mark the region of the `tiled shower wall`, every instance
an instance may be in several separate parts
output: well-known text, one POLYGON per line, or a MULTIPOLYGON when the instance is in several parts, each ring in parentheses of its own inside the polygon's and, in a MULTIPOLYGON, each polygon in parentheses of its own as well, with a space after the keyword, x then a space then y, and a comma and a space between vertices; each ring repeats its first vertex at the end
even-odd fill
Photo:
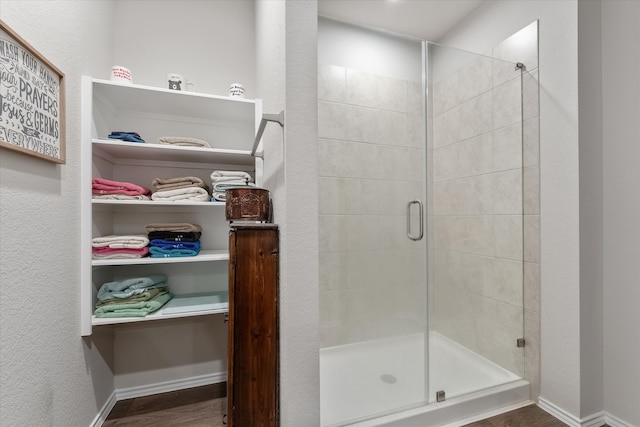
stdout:
POLYGON ((320 334, 321 348, 424 331, 426 322, 425 251, 423 242, 413 242, 406 237, 406 204, 411 199, 424 200, 424 171, 425 145, 421 83, 391 78, 333 65, 321 65, 319 71, 318 111, 319 229, 320 283, 320 334))
POLYGON ((486 56, 479 56, 439 78, 431 88, 430 120, 433 124, 428 153, 431 165, 428 172, 429 192, 430 256, 430 328, 447 336, 511 371, 530 380, 534 397, 538 395, 539 373, 539 223, 537 41, 537 24, 535 23, 500 44, 486 56), (523 62, 528 69, 522 77, 512 62, 523 62), (516 347, 516 338, 526 338, 525 350, 516 347))

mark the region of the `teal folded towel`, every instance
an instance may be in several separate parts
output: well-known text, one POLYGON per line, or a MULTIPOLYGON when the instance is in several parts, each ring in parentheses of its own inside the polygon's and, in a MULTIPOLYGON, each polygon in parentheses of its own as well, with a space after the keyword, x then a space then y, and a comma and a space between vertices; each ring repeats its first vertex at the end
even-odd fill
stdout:
POLYGON ((148 289, 157 287, 166 286, 167 276, 163 273, 142 277, 130 278, 123 280, 104 283, 100 288, 96 297, 101 301, 114 298, 126 298, 143 292, 148 289))
POLYGON ((115 303, 107 304, 97 308, 94 313, 96 317, 101 318, 130 317, 144 317, 158 310, 172 298, 173 294, 169 291, 164 293, 160 294, 148 301, 144 301, 135 303, 115 303))
POLYGON ((149 253, 152 258, 182 257, 190 257, 198 255, 200 249, 183 249, 185 248, 177 249, 164 249, 159 247, 153 246, 149 246, 149 253))

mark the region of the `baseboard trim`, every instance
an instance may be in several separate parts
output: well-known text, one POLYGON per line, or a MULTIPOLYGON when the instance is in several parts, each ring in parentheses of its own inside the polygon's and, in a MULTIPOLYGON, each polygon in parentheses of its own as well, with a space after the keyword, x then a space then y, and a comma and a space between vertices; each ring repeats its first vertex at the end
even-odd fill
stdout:
POLYGON ((198 376, 183 379, 168 381, 140 386, 118 389, 115 390, 116 401, 145 396, 173 391, 206 385, 215 384, 227 381, 227 372, 221 373, 217 373, 198 376))
POLYGON ((539 399, 539 407, 565 423, 572 427, 600 427, 605 424, 609 425, 611 427, 635 427, 630 423, 628 423, 616 417, 605 411, 601 411, 583 418, 579 419, 566 411, 541 397, 539 399))
POLYGON ((581 423, 580 419, 579 419, 563 409, 546 400, 545 398, 539 396, 538 406, 545 411, 572 427, 581 427, 581 423))
POLYGON ((635 427, 630 423, 625 421, 618 418, 614 416, 609 413, 605 413, 605 423, 611 427, 635 427))
POLYGON ((580 423, 580 427, 601 427, 606 423, 605 420, 606 415, 605 411, 600 411, 599 413, 593 414, 582 419, 580 423))
POLYGON ((94 419, 90 426, 91 427, 101 427, 105 421, 111 411, 117 402, 116 396, 116 392, 114 390, 110 396, 94 419))

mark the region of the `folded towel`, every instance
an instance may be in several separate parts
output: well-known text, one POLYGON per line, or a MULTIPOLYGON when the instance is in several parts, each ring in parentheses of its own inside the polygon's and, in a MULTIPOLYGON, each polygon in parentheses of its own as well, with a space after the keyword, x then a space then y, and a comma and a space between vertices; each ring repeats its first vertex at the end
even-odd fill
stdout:
POLYGON ((143 235, 109 235, 105 236, 92 238, 92 247, 97 248, 103 247, 116 248, 143 248, 149 244, 149 240, 147 236, 143 235))
POLYGON ((158 247, 150 246, 149 249, 150 256, 153 258, 157 258, 188 257, 196 256, 199 252, 199 250, 183 249, 165 249, 158 247))
POLYGON ((119 200, 144 200, 148 201, 152 199, 148 195, 135 195, 115 194, 92 194, 92 198, 95 199, 119 200))
POLYGON ((158 295, 148 301, 136 302, 137 303, 108 304, 97 308, 94 313, 96 317, 101 318, 128 317, 144 317, 158 310, 172 298, 173 294, 170 292, 166 292, 158 295))
POLYGON ((137 132, 133 132, 112 131, 108 136, 109 139, 116 139, 131 142, 143 143, 145 142, 137 132))
POLYGON ((157 287, 166 286, 167 276, 161 273, 153 275, 140 277, 130 278, 118 281, 108 282, 103 284, 98 291, 97 298, 100 300, 105 300, 113 298, 124 298, 141 293, 148 289, 157 287))
POLYGON ((183 232, 161 231, 152 231, 148 233, 149 240, 163 240, 177 242, 194 242, 199 240, 201 236, 201 232, 183 232))
POLYGON ((255 184, 251 182, 247 183, 243 181, 236 180, 232 181, 228 181, 213 183, 213 193, 219 192, 223 192, 229 189, 237 188, 242 187, 255 187, 255 184))
POLYGON ((183 176, 185 177, 165 178, 155 178, 152 183, 152 184, 158 191, 162 191, 190 187, 199 187, 209 191, 208 185, 203 182, 200 178, 191 176, 183 176))
POLYGON ((244 181, 247 179, 253 181, 249 173, 242 171, 215 170, 211 173, 210 177, 212 181, 221 180, 224 178, 236 180, 240 180, 244 181))
POLYGON ((167 250, 172 249, 185 249, 199 251, 200 249, 200 241, 192 242, 180 242, 161 239, 154 239, 150 241, 151 247, 155 248, 159 248, 167 250))
POLYGON ((161 231, 180 232, 195 232, 197 233, 202 231, 201 226, 197 224, 185 223, 152 223, 146 225, 145 228, 147 232, 161 231))
POLYGON ((113 250, 111 251, 121 251, 119 252, 111 252, 107 254, 99 253, 92 253, 92 259, 97 260, 123 259, 137 259, 145 257, 148 253, 148 252, 143 255, 126 252, 131 250, 123 249, 113 250))
POLYGON ((211 148, 208 142, 199 139, 187 137, 170 137, 167 136, 158 138, 158 143, 161 144, 173 145, 184 146, 191 146, 200 147, 211 148))
POLYGON ((213 192, 211 201, 215 202, 216 201, 225 202, 226 200, 226 192, 213 192))
POLYGON ((143 292, 142 293, 125 298, 113 298, 105 300, 98 300, 96 304, 96 308, 107 304, 120 303, 133 303, 145 301, 149 301, 150 300, 159 294, 167 292, 169 289, 165 286, 160 287, 148 289, 143 292))
POLYGON ((156 191, 151 195, 152 200, 157 201, 209 201, 210 196, 206 189, 198 187, 186 187, 184 188, 179 188, 171 190, 156 191))
POLYGON ((100 178, 94 178, 92 181, 92 194, 113 194, 138 195, 151 195, 151 190, 145 187, 139 186, 135 184, 127 182, 114 181, 100 178))
POLYGON ((98 247, 92 247, 92 259, 131 259, 140 258, 144 257, 148 255, 148 247, 138 248, 120 248, 98 247))

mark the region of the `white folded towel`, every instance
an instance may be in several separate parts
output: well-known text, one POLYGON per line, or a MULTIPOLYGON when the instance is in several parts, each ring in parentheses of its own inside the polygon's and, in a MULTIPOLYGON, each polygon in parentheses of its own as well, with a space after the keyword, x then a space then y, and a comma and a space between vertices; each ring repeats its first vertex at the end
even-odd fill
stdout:
POLYGON ((154 192, 151 197, 153 201, 209 201, 210 199, 209 193, 204 189, 200 187, 186 187, 177 189, 154 192))
POLYGON ((218 182, 212 183, 213 187, 213 192, 223 192, 229 189, 241 187, 255 187, 255 183, 249 182, 248 185, 245 181, 237 180, 229 181, 218 182))
POLYGON ((214 170, 211 174, 211 178, 212 182, 222 181, 229 180, 240 180, 244 181, 247 180, 252 181, 251 175, 249 173, 242 171, 234 171, 218 170, 214 170))
POLYGON ((95 247, 124 248, 141 248, 146 247, 149 243, 147 236, 143 235, 106 235, 108 236, 97 237, 92 239, 92 246, 95 247))

